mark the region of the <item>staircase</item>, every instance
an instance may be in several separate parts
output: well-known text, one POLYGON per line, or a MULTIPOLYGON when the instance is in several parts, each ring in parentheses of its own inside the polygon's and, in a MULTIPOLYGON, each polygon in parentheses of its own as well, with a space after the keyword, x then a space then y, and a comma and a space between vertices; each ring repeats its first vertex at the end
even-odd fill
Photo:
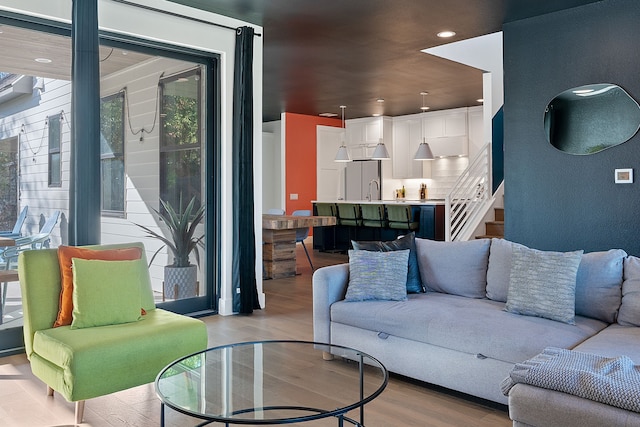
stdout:
POLYGON ((485 221, 485 234, 483 235, 476 236, 476 238, 504 238, 504 208, 494 208, 495 220, 491 221, 485 221))

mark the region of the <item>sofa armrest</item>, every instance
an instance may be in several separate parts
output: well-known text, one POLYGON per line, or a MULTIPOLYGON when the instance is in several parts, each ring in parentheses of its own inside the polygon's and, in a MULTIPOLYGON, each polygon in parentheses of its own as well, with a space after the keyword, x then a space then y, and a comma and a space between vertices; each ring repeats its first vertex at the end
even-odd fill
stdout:
POLYGON ((313 291, 313 316, 314 342, 330 343, 330 311, 332 303, 342 300, 346 292, 349 276, 349 264, 341 264, 321 268, 315 271, 312 281, 313 291))

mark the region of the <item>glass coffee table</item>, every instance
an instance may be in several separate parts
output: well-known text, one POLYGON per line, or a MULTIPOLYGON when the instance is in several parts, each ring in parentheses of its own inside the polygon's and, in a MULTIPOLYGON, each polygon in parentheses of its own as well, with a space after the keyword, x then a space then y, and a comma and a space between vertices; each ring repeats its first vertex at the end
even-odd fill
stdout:
POLYGON ((388 384, 388 371, 376 358, 357 350, 341 346, 303 341, 287 341, 281 340, 239 343, 212 348, 180 359, 165 368, 158 376, 155 384, 157 394, 161 400, 161 426, 165 424, 165 405, 179 412, 204 420, 200 426, 212 423, 261 425, 272 424, 289 424, 331 417, 335 417, 340 427, 346 422, 359 426, 364 426, 364 405, 378 396, 388 384), (352 410, 357 415, 347 416, 352 410), (331 353, 334 358, 325 357, 331 353))

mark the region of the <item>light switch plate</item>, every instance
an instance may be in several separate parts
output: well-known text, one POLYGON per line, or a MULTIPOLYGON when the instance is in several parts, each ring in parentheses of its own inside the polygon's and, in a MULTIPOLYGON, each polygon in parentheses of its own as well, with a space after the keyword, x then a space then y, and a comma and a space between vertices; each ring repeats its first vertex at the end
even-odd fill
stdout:
POLYGON ((290 196, 290 200, 298 200, 298 194, 296 193, 291 193, 290 196))

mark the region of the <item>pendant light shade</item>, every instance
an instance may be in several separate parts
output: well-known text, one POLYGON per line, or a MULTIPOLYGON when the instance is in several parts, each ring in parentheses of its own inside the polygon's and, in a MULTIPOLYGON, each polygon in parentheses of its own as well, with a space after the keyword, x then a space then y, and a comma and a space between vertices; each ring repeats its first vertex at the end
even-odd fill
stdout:
POLYGON ((430 147, 426 141, 426 138, 423 138, 423 141, 419 146, 414 157, 414 160, 433 160, 434 158, 433 154, 430 148, 430 147))
POLYGON ((387 149, 382 140, 381 138, 378 144, 377 144, 375 149, 371 157, 371 159, 376 160, 386 160, 390 159, 390 157, 387 149))
POLYGON ((344 141, 344 132, 346 132, 345 121, 345 110, 346 106, 342 105, 340 107, 342 115, 342 124, 343 132, 342 143, 338 150, 334 160, 336 162, 348 162, 352 161, 350 157, 349 153, 344 141))
POLYGON ((337 162, 349 162, 352 160, 351 159, 349 155, 347 147, 343 144, 339 148, 335 157, 334 161, 337 162))

